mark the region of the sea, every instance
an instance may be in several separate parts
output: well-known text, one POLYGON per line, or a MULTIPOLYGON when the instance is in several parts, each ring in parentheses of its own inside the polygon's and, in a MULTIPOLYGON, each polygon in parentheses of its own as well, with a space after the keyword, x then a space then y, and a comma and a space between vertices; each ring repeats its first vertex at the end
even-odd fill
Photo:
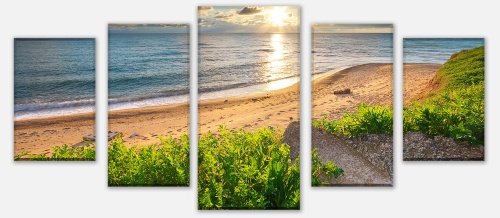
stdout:
POLYGON ((189 33, 108 33, 108 106, 109 110, 115 110, 146 107, 151 106, 165 105, 186 102, 189 100, 189 33))
POLYGON ((335 72, 358 65, 369 63, 393 63, 393 33, 313 33, 312 38, 312 55, 313 68, 312 72, 313 78, 325 73, 333 71, 335 72))
POLYGON ((263 33, 220 33, 216 34, 208 33, 200 33, 198 40, 198 99, 202 100, 220 98, 270 91, 280 89, 294 84, 298 82, 300 78, 300 35, 296 33, 288 33, 284 34, 278 33, 271 34, 263 33))
POLYGON ((46 39, 38 38, 34 39, 24 38, 19 38, 14 40, 14 119, 18 120, 72 114, 77 113, 90 112, 94 111, 95 101, 95 39, 85 38, 58 38, 46 39))
POLYGON ((451 55, 462 50, 470 49, 475 47, 484 46, 484 38, 405 38, 403 41, 403 63, 432 63, 443 64, 449 59, 451 55))

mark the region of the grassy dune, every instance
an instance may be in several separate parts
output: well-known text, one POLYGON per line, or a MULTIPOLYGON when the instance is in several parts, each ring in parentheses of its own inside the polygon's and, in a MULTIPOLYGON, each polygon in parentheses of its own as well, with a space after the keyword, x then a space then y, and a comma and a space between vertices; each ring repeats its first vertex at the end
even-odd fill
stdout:
POLYGON ((403 112, 404 126, 404 132, 413 131, 422 132, 429 136, 434 136, 438 135, 443 136, 450 137, 457 141, 467 141, 475 145, 484 145, 484 46, 455 53, 451 57, 439 70, 433 84, 436 88, 425 96, 422 100, 413 102, 405 106, 403 112))
MULTIPOLYGON (((434 136, 438 135, 452 138, 457 141, 467 141, 475 145, 484 145, 484 47, 485 46, 454 53, 447 62, 439 69, 432 85, 433 89, 419 101, 414 101, 403 107, 404 132, 412 131, 421 132, 429 136, 434 136)), ((327 116, 320 120, 313 121, 313 126, 325 130, 330 133, 349 135, 355 136, 363 134, 392 134, 393 113, 392 108, 376 105, 371 106, 364 104, 360 104, 356 113, 347 113, 339 120, 329 120, 327 116)))

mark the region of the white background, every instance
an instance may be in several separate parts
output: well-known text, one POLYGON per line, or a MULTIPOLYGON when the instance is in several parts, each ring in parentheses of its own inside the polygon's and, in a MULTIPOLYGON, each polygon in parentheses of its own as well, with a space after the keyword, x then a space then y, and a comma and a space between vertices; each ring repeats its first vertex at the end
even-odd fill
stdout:
MULTIPOLYGON (((232 217, 236 215, 244 217, 295 217, 299 216, 360 217, 499 217, 498 205, 500 169, 498 144, 500 140, 493 137, 500 118, 494 111, 499 111, 498 98, 494 97, 499 91, 497 71, 499 66, 500 39, 498 23, 498 8, 494 1, 450 1, 426 0, 412 1, 368 0, 333 1, 317 0, 265 1, 269 5, 301 5, 302 24, 301 28, 302 74, 301 118, 302 122, 301 211, 197 211, 196 144, 191 144, 191 188, 162 187, 158 188, 107 188, 107 157, 106 140, 103 134, 107 131, 107 23, 191 23, 191 83, 196 84, 197 54, 197 5, 255 5, 257 1, 213 0, 197 1, 193 0, 171 1, 108 1, 86 0, 82 1, 52 0, 2 0, 0 4, 0 108, 0 217, 156 217, 232 217), (395 112, 395 137, 394 148, 395 168, 394 187, 360 187, 310 188, 310 177, 310 112, 311 24, 316 22, 325 23, 393 23, 395 28, 395 112), (486 157, 484 162, 402 162, 402 123, 401 114, 402 84, 401 67, 402 37, 486 37, 486 157), (96 162, 13 162, 13 41, 14 37, 96 37, 96 42, 98 150, 96 162)), ((197 107, 191 104, 191 135, 196 137, 197 107)), ((192 84, 191 93, 196 97, 196 86, 192 84)))

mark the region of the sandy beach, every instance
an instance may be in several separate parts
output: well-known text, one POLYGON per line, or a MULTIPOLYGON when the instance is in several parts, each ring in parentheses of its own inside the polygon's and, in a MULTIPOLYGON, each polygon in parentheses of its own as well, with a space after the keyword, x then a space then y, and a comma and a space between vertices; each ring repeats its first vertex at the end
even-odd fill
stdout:
MULTIPOLYGON (((312 112, 313 110, 312 119, 320 119, 327 114, 330 119, 337 119, 343 116, 344 112, 355 112, 359 104, 364 103, 371 105, 379 104, 389 106, 393 104, 393 64, 366 64, 353 67, 337 72, 330 72, 314 80, 312 87, 312 112), (352 94, 333 94, 336 90, 350 89, 352 94)), ((414 99, 423 93, 430 82, 441 65, 437 64, 404 64, 404 100, 414 99)))
MULTIPOLYGON (((291 121, 299 121, 300 112, 300 82, 286 88, 270 92, 220 99, 201 101, 198 106, 199 134, 217 131, 217 126, 224 124, 230 129, 240 129, 253 130, 261 127, 274 126, 284 130, 291 121)), ((392 64, 365 64, 346 69, 341 71, 328 73, 317 78, 313 82, 312 90, 313 108, 313 119, 319 119, 324 115, 328 115, 332 118, 340 118, 345 111, 354 112, 360 103, 391 105, 393 100, 392 64), (350 88, 352 94, 334 95, 334 90, 350 88)), ((109 112, 109 123, 108 130, 122 132, 126 145, 146 145, 159 142, 158 135, 165 135, 170 134, 174 137, 189 133, 189 105, 182 104, 113 111, 109 112)), ((80 143, 83 137, 94 132, 94 113, 16 121, 14 134, 16 155, 25 149, 35 154, 43 153, 50 154, 52 146, 60 146, 64 144, 73 145, 80 143)), ((419 95, 435 74, 440 65, 434 64, 404 64, 405 99, 419 95)))
MULTIPOLYGON (((199 114, 199 134, 216 131, 218 126, 224 124, 230 129, 237 129, 244 128, 248 130, 269 126, 274 126, 283 129, 292 121, 297 121, 299 117, 300 98, 299 89, 300 84, 298 83, 286 88, 268 93, 261 93, 230 98, 201 101, 198 106, 199 114)), ((108 131, 122 132, 126 145, 147 145, 159 142, 158 136, 171 134, 175 138, 183 134, 189 134, 189 106, 185 103, 182 104, 113 111, 108 114, 108 131)), ((51 155, 53 146, 59 146, 64 144, 73 145, 81 142, 83 137, 94 132, 94 118, 93 114, 83 114, 37 119, 15 121, 15 155, 24 150, 28 150, 35 154, 43 153, 51 155)))

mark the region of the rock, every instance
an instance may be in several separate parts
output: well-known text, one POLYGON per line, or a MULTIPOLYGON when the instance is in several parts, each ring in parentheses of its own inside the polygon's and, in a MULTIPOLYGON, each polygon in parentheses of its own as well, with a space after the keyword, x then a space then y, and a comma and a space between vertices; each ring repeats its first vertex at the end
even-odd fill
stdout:
POLYGON ((94 134, 90 134, 82 137, 84 141, 90 141, 95 142, 96 138, 94 134))
MULTIPOLYGON (((96 141, 96 137, 94 133, 90 134, 85 136, 83 136, 83 140, 86 141, 90 141, 94 142, 96 141)), ((108 131, 108 141, 110 141, 115 138, 120 134, 122 133, 120 132, 118 132, 108 131)))
POLYGON ((141 136, 140 135, 136 133, 134 133, 130 135, 129 138, 133 138, 141 136))
POLYGON ((484 161, 484 146, 474 146, 467 142, 457 142, 450 138, 438 136, 431 138, 420 132, 406 132, 403 137, 403 160, 406 161, 484 161))
POLYGON ((108 131, 108 141, 110 141, 117 137, 117 136, 123 134, 120 132, 116 132, 108 131))
POLYGON ((344 175, 338 178, 327 179, 326 176, 321 179, 326 180, 330 186, 392 186, 392 137, 384 135, 368 135, 353 137, 349 137, 344 135, 330 134, 323 130, 312 127, 311 143, 312 149, 317 148, 317 153, 322 163, 331 161, 344 170, 344 175))
POLYGON ((296 121, 290 123, 285 130, 283 137, 283 143, 287 143, 290 147, 290 156, 292 160, 294 160, 299 156, 300 150, 300 122, 296 121))

